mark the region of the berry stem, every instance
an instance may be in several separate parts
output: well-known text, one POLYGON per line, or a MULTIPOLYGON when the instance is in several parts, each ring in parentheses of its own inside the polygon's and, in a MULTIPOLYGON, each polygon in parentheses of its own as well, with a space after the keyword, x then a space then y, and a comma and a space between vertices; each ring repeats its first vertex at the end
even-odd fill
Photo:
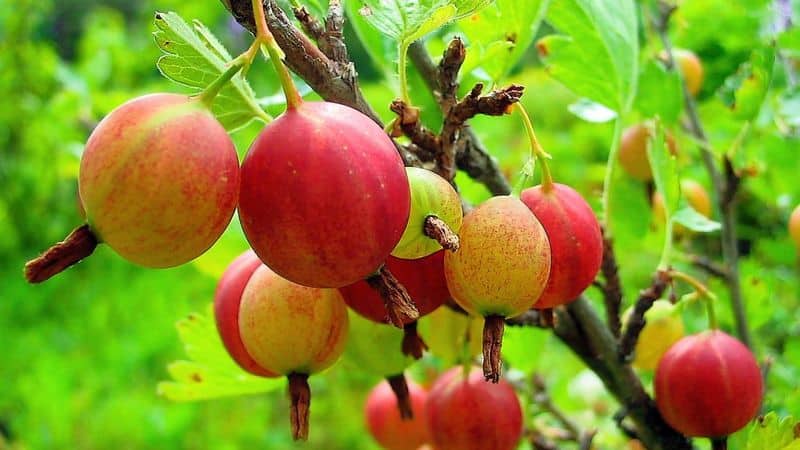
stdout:
POLYGON ((30 283, 40 283, 61 272, 92 254, 99 242, 98 238, 91 231, 87 223, 72 231, 65 240, 54 245, 38 257, 26 263, 24 271, 26 280, 30 283))
POLYGON ((398 72, 401 94, 401 98, 405 104, 410 106, 412 105, 408 89, 407 74, 407 54, 410 43, 401 42, 399 49, 398 72))
POLYGON ((614 129, 611 146, 609 152, 603 186, 602 202, 603 216, 602 225, 606 233, 606 236, 610 239, 613 235, 610 218, 611 214, 610 200, 611 196, 611 186, 614 169, 617 163, 617 157, 622 130, 622 120, 618 117, 615 121, 614 129))
POLYGON ((302 99, 294 83, 288 70, 282 61, 282 52, 280 48, 268 28, 265 15, 264 6, 261 0, 252 0, 252 4, 257 33, 255 42, 259 45, 263 43, 266 48, 270 58, 279 76, 280 80, 287 102, 287 109, 295 109, 302 103, 302 99))
POLYGON ((401 419, 404 420, 409 420, 413 419, 413 412, 407 381, 403 373, 396 375, 387 377, 386 379, 395 395, 401 419))
POLYGON ((427 345, 418 333, 417 320, 405 324, 403 328, 404 332, 404 335, 401 346, 404 355, 413 357, 415 359, 421 359, 424 351, 429 349, 427 345))
POLYGON ((250 65, 251 60, 246 60, 249 50, 231 61, 228 68, 216 79, 203 90, 197 98, 210 109, 214 100, 220 92, 231 79, 245 67, 250 65))
POLYGON ((384 302, 388 317, 390 323, 398 328, 404 328, 405 323, 413 321, 419 317, 419 313, 413 301, 404 287, 391 273, 384 264, 377 273, 366 279, 368 285, 377 291, 380 295, 384 302))
MULTIPOLYGON (((660 270, 668 270, 671 258, 673 241, 673 222, 670 216, 666 218, 665 225, 665 231, 664 242, 660 259, 657 269, 660 270)), ((665 205, 665 211, 668 209, 665 205)))
POLYGON ((442 219, 435 215, 430 215, 425 218, 423 230, 425 235, 432 239, 436 240, 444 249, 455 252, 460 248, 460 241, 458 236, 442 219))
POLYGON ((498 315, 491 315, 485 317, 483 333, 483 369, 485 381, 490 381, 495 384, 499 382, 501 371, 501 349, 505 322, 503 317, 498 315))
POLYGON ((542 189, 544 193, 552 191, 554 184, 547 160, 552 156, 545 152, 537 138, 530 117, 522 104, 518 102, 516 106, 522 118, 527 133, 530 140, 529 159, 536 158, 537 162, 541 165, 542 175, 542 189))
POLYGON ((308 374, 304 374, 292 373, 287 376, 289 384, 289 393, 291 401, 290 416, 292 435, 295 441, 301 440, 305 441, 308 437, 309 419, 309 414, 311 399, 310 387, 308 383, 308 374))
POLYGON ((670 278, 681 280, 692 286, 699 295, 706 298, 706 303, 707 313, 709 317, 709 325, 712 330, 718 329, 718 324, 715 313, 714 304, 717 299, 715 295, 708 288, 695 278, 685 273, 671 269, 668 273, 670 278))
POLYGON ((553 308, 545 308, 540 310, 539 311, 539 322, 540 326, 547 328, 555 328, 556 324, 556 317, 553 308))

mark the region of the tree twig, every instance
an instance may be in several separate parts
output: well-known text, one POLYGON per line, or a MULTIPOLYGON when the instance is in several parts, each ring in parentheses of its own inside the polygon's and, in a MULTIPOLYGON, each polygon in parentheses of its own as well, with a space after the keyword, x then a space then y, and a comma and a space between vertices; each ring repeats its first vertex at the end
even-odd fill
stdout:
MULTIPOLYGON (((346 105, 361 111, 382 126, 381 120, 364 98, 358 84, 356 72, 352 64, 333 61, 326 55, 298 29, 294 26, 286 15, 277 5, 276 0, 264 0, 267 23, 277 42, 286 56, 285 61, 291 70, 305 80, 313 90, 329 101, 346 105)), ((251 0, 223 0, 222 2, 231 13, 235 20, 251 32, 255 32, 251 0)))
MULTIPOLYGON (((305 6, 302 6, 298 8, 292 8, 295 17, 301 25, 304 31, 313 39, 319 42, 323 38, 325 31, 323 24, 315 17, 311 14, 305 6)), ((331 56, 326 54, 327 56, 331 56)))
POLYGON ((603 253, 601 267, 601 272, 606 281, 605 284, 600 285, 603 295, 607 318, 608 327, 613 335, 618 338, 620 335, 621 326, 620 317, 620 309, 622 302, 622 289, 618 271, 619 270, 614 251, 612 238, 608 236, 603 231, 603 253))
POLYGON ((694 448, 686 438, 666 424, 657 409, 654 402, 645 391, 638 377, 630 366, 619 361, 616 340, 585 298, 580 298, 565 308, 555 309, 559 319, 554 329, 557 336, 592 370, 600 377, 609 391, 621 404, 626 406, 629 417, 633 423, 637 434, 646 447, 651 450, 690 450, 694 448))
POLYGON ((704 256, 693 255, 688 258, 691 264, 703 270, 709 274, 724 280, 727 279, 728 275, 724 267, 722 267, 704 256))
MULTIPOLYGON (((506 195, 511 192, 511 187, 508 181, 499 168, 496 162, 483 145, 480 140, 471 128, 465 126, 459 136, 459 141, 456 147, 456 164, 458 168, 464 171, 472 178, 485 185, 490 192, 495 195, 506 195)), ((416 42, 410 46, 408 55, 414 65, 421 74, 423 79, 431 90, 436 93, 442 91, 439 85, 439 71, 424 46, 421 42, 416 42)))
POLYGON ((619 340, 619 357, 622 362, 627 363, 633 359, 634 350, 640 334, 646 324, 645 313, 652 307, 653 303, 661 297, 668 286, 670 279, 667 271, 658 271, 655 275, 652 284, 646 289, 641 291, 630 316, 624 333, 619 340))

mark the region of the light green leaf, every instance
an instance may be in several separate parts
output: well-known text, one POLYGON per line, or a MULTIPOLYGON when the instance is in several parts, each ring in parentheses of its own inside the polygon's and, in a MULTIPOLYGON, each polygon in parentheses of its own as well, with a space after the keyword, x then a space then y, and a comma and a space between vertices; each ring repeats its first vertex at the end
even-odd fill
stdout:
POLYGON ((774 44, 752 51, 750 60, 740 66, 736 73, 727 78, 723 86, 720 90, 720 96, 725 104, 730 108, 735 117, 744 120, 752 120, 757 116, 763 103, 771 83, 776 52, 774 44))
POLYGON ((410 45, 413 41, 438 28, 448 22, 468 15, 489 4, 491 0, 358 0, 360 15, 375 28, 395 40, 403 46, 410 45))
POLYGON ((551 75, 577 94, 602 104, 620 113, 628 112, 635 92, 638 73, 638 43, 636 9, 633 0, 557 0, 550 5, 547 14, 547 19, 561 34, 548 36, 538 41, 537 46, 551 75))
POLYGON ((493 4, 485 8, 478 13, 464 18, 458 22, 458 26, 465 33, 469 47, 462 70, 465 74, 479 67, 488 75, 490 81, 498 83, 502 81, 525 53, 532 42, 541 23, 550 0, 496 0, 493 4))
POLYGON ((756 420, 750 430, 747 443, 746 450, 796 450, 800 449, 800 440, 795 431, 798 424, 791 416, 780 419, 775 412, 771 412, 756 420))
POLYGON ((720 223, 709 219, 695 210, 690 206, 686 206, 671 215, 673 222, 679 223, 692 230, 698 232, 712 232, 721 229, 720 223))
POLYGON ((606 123, 618 117, 616 112, 607 108, 601 104, 582 98, 567 107, 570 112, 580 118, 588 122, 595 123, 606 123))
POLYGON ((212 305, 209 305, 205 314, 193 313, 176 323, 178 331, 189 361, 175 361, 168 366, 168 371, 173 381, 161 381, 157 387, 157 393, 173 401, 193 401, 266 392, 281 388, 286 384, 283 378, 262 378, 247 373, 236 364, 227 353, 218 334, 213 315, 212 305))
MULTIPOLYGON (((199 92, 220 76, 226 69, 226 64, 232 57, 207 28, 195 21, 192 28, 177 14, 172 12, 155 14, 155 24, 158 30, 154 34, 156 43, 164 53, 157 62, 157 67, 165 77, 179 84, 194 88, 199 92)), ((216 98, 212 107, 213 113, 229 132, 247 125, 251 120, 258 118, 265 121, 272 120, 257 103, 254 92, 242 75, 238 73, 220 92, 216 98)))
POLYGON ((350 0, 345 2, 346 13, 349 20, 348 24, 352 27, 377 69, 387 74, 393 72, 394 65, 397 58, 397 44, 391 38, 372 26, 362 15, 359 11, 361 6, 360 2, 354 0, 350 0))
POLYGON ((660 117, 666 124, 677 124, 683 105, 683 98, 681 90, 681 81, 676 71, 666 70, 661 64, 651 60, 645 66, 639 77, 637 94, 635 102, 636 109, 643 115, 647 117, 660 117))

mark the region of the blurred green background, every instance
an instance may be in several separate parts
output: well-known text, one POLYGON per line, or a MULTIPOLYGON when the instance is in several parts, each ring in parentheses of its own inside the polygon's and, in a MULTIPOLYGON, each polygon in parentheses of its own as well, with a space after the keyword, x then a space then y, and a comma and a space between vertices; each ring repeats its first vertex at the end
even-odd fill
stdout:
MULTIPOLYGON (((235 54, 247 47, 250 37, 230 17, 220 2, 89 0, 0 0, 0 346, 0 449, 139 449, 162 448, 209 449, 259 448, 376 449, 363 426, 362 403, 375 378, 342 363, 312 380, 313 398, 310 441, 292 445, 288 428, 288 402, 282 389, 265 394, 193 403, 173 403, 156 394, 156 382, 167 379, 166 364, 185 357, 174 323, 192 311, 206 311, 222 268, 247 245, 236 222, 209 254, 186 266, 167 270, 149 270, 133 266, 102 245, 91 258, 42 285, 30 286, 22 278, 23 264, 80 224, 76 179, 82 145, 95 124, 112 109, 131 97, 158 91, 187 91, 162 78, 154 65, 160 54, 152 39, 154 11, 176 11, 188 20, 199 19, 235 54)), ((742 283, 759 361, 772 358, 765 409, 800 415, 800 320, 797 254, 786 232, 787 217, 800 198, 797 125, 800 101, 779 65, 770 96, 741 148, 741 164, 756 173, 743 184, 738 221, 742 252, 742 283)), ((707 74, 700 97, 701 113, 715 148, 725 149, 734 141, 741 127, 714 93, 748 56, 754 41, 769 34, 774 12, 769 1, 707 0, 684 3, 675 17, 672 35, 677 45, 693 49, 703 60, 707 74)), ((530 49, 507 81, 526 85, 524 102, 534 120, 541 143, 554 157, 551 170, 558 181, 575 186, 597 210, 613 125, 584 122, 566 109, 577 98, 547 75, 530 49)), ((539 372, 546 378, 555 402, 584 426, 599 428, 597 448, 621 449, 625 441, 610 419, 617 407, 590 372, 545 330, 510 330, 503 350, 509 366, 525 374, 539 372)), ((644 185, 619 174, 614 194, 626 208, 616 214, 617 250, 628 305, 647 284, 658 260, 664 230, 653 222, 644 185)), ((517 116, 478 118, 471 123, 508 175, 514 178, 527 154, 527 139, 517 116)), ((366 96, 384 118, 392 117, 385 105, 398 94, 393 80, 382 75, 394 68, 380 66, 347 32, 366 96)), ((718 234, 680 237, 675 264, 704 279, 705 275, 687 264, 689 254, 719 255, 718 234)), ((691 138, 676 128, 681 174, 710 186, 691 138)), ((260 97, 279 92, 271 69, 264 63, 253 68, 249 78, 260 97)), ((424 116, 435 128, 436 109, 417 77, 412 76, 412 95, 423 108, 424 116)), ((733 329, 726 291, 716 279, 707 280, 720 297, 719 313, 723 329, 733 329)), ((233 135, 241 156, 262 125, 252 123, 233 135)), ((690 331, 705 328, 703 308, 689 305, 684 315, 690 331)), ((450 27, 430 37, 428 47, 437 56, 458 28, 450 27)), ((465 194, 475 203, 489 195, 461 174, 458 179, 465 194)), ((441 360, 429 357, 413 370, 419 380, 444 367, 441 360)), ((652 35, 642 32, 642 60, 651 60, 660 49, 652 35)), ((553 421, 527 400, 527 420, 541 425, 553 421)), ((461 84, 467 90, 477 78, 470 73, 461 84)), ((626 125, 640 119, 635 114, 625 119, 626 125)), ((590 288, 588 295, 597 301, 598 293, 590 288)))

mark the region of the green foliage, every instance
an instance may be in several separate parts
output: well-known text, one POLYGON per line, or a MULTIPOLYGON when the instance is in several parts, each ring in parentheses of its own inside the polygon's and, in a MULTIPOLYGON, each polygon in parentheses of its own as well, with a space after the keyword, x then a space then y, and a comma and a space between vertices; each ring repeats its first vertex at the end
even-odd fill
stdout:
POLYGON ((225 349, 216 330, 213 313, 213 305, 210 304, 205 314, 192 313, 177 322, 176 326, 185 351, 190 360, 173 362, 168 367, 168 372, 175 381, 165 381, 158 384, 158 393, 173 401, 191 401, 212 399, 221 397, 263 393, 283 387, 285 383, 283 379, 268 379, 248 374, 233 361, 225 349))
POLYGON ((537 43, 537 47, 542 55, 551 75, 563 83, 577 94, 588 98, 619 112, 627 112, 636 89, 636 79, 638 75, 638 48, 637 17, 634 2, 630 0, 605 0, 601 1, 579 0, 553 1, 548 10, 547 19, 561 34, 547 36, 537 43))
POLYGON ((800 449, 800 439, 797 432, 797 422, 790 416, 781 418, 772 411, 763 417, 759 418, 751 428, 746 446, 746 450, 796 450, 800 449))
MULTIPOLYGON (((157 67, 165 77, 177 83, 190 87, 200 89, 204 88, 220 76, 225 70, 232 57, 211 32, 197 20, 191 28, 177 13, 168 12, 155 14, 155 24, 158 29, 154 34, 156 42, 161 50, 166 53, 157 61, 157 67)), ((220 92, 215 99, 212 110, 219 121, 230 131, 234 131, 246 125, 252 120, 257 118, 267 121, 271 120, 256 102, 255 94, 245 78, 238 73, 220 92)))
MULTIPOLYGON (((195 94, 222 72, 232 56, 245 49, 250 36, 232 22, 218 2, 143 1, 133 7, 123 2, 23 2, 0 10, 0 183, 0 331, 5 350, 0 370, 0 447, 20 448, 187 448, 291 448, 282 381, 249 377, 224 356, 209 314, 191 314, 207 307, 222 269, 248 245, 236 221, 209 252, 186 267, 160 271, 135 268, 102 246, 92 257, 42 286, 25 285, 20 274, 23 263, 80 224, 76 184, 79 157, 88 133, 105 114, 132 96, 172 89, 195 94), (164 398, 196 399, 245 392, 258 394, 176 404, 164 398), (201 19, 206 26, 163 13, 153 29, 153 11, 176 10, 184 18, 201 19), (154 389, 155 382, 172 376, 175 380, 161 384, 162 397, 154 389), (160 70, 180 87, 161 77, 155 63, 161 55, 160 70), (152 43, 153 30, 166 55, 152 43)), ((657 117, 675 136, 680 151, 674 159, 665 151, 660 131, 650 154, 658 191, 668 191, 672 220, 697 230, 712 230, 719 218, 703 219, 674 201, 678 174, 710 186, 696 141, 678 125, 684 120, 677 75, 652 59, 662 48, 647 19, 647 3, 618 0, 496 1, 475 13, 468 10, 485 2, 366 2, 392 27, 374 28, 377 18, 359 15, 362 2, 347 0, 347 36, 360 40, 378 74, 359 80, 368 101, 387 122, 399 42, 421 37, 436 60, 452 35, 465 35, 467 54, 460 93, 470 89, 475 79, 526 85, 525 103, 544 148, 554 156, 550 166, 557 181, 573 185, 598 212, 614 118, 626 124, 657 117), (531 45, 543 29, 558 32, 539 41, 545 69, 531 45), (433 27, 466 15, 437 32, 433 27)), ((796 27, 771 36, 772 13, 767 0, 700 0, 680 3, 669 32, 675 45, 696 51, 707 70, 698 110, 716 155, 733 154, 736 170, 744 174, 737 200, 742 286, 759 361, 771 358, 764 411, 776 411, 731 438, 731 450, 797 449, 792 427, 800 407, 800 318, 797 256, 785 228, 790 210, 800 202, 796 148, 800 127, 800 99, 787 74, 796 73, 800 46, 796 27), (741 105, 733 114, 723 98, 741 105)), ((599 430, 593 444, 598 450, 625 449, 626 441, 611 417, 619 407, 598 378, 546 329, 508 329, 503 344, 508 373, 524 383, 534 372, 544 376, 553 402, 582 426, 599 430)), ((654 226, 647 187, 617 171, 611 182, 611 215, 626 307, 650 281, 662 250, 663 227, 654 226)), ((377 378, 349 361, 311 379, 314 393, 310 449, 375 449, 364 431, 361 403, 377 378)), ((253 90, 240 76, 215 104, 242 155, 263 124, 253 120, 278 87, 273 71, 260 60, 247 74, 253 90)), ((528 143, 519 119, 514 115, 499 118, 477 117, 469 122, 505 173, 515 177, 528 155, 528 143)), ((718 256, 719 233, 695 233, 675 239, 671 262, 675 268, 699 277, 718 295, 717 312, 723 330, 734 329, 726 287, 691 264, 693 255, 718 256)), ((437 131, 442 119, 434 99, 411 67, 408 78, 426 125, 437 131)), ((454 354, 429 355, 411 367, 412 376, 426 383, 458 358, 454 354)), ((561 425, 524 393, 528 423, 548 430, 561 425)), ((681 309, 689 333, 707 328, 704 306, 698 301, 681 309)), ((459 172, 459 191, 474 204, 490 196, 483 186, 459 172)), ((597 311, 604 311, 596 288, 586 291, 597 311)), ((311 12, 322 13, 325 2, 310 0, 311 12)), ((675 296, 688 293, 679 284, 675 296)), ((268 112, 281 113, 279 103, 268 112)))
POLYGON ((397 41, 401 47, 406 47, 411 43, 448 22, 468 15, 485 6, 491 0, 394 0, 389 2, 376 0, 359 0, 360 5, 359 14, 371 25, 376 29, 397 41))
POLYGON ((736 118, 750 121, 756 117, 765 98, 771 82, 775 57, 775 45, 770 45, 753 51, 750 60, 742 64, 734 75, 727 78, 720 92, 724 102, 733 112, 736 118))
POLYGON ((478 68, 484 76, 494 83, 500 83, 523 56, 532 42, 543 19, 550 0, 495 0, 492 4, 475 14, 458 21, 458 26, 464 33, 470 45, 462 70, 462 74, 467 74, 478 68))
POLYGON ((672 125, 677 124, 683 108, 681 81, 676 71, 667 71, 663 65, 654 61, 649 61, 644 66, 638 80, 638 88, 634 107, 643 115, 647 117, 659 117, 667 124, 672 125))

